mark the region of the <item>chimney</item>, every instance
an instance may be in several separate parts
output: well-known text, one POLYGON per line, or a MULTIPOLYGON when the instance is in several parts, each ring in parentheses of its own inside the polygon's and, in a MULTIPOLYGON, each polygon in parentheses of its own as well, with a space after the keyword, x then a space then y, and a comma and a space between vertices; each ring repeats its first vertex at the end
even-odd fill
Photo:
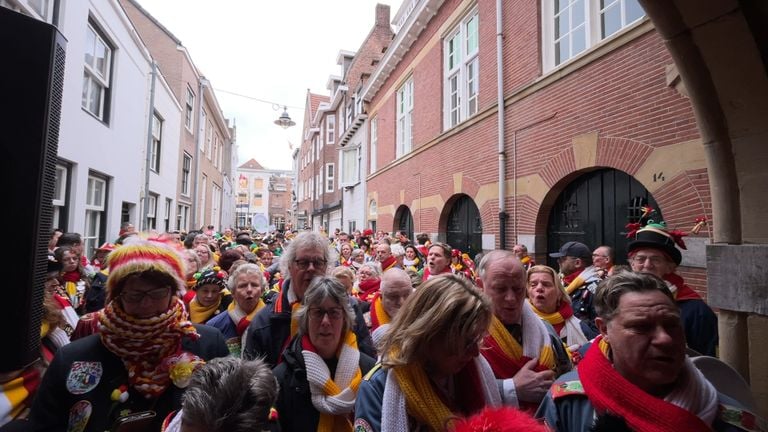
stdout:
POLYGON ((376 26, 389 27, 390 25, 390 5, 376 4, 376 11, 375 24, 376 26))

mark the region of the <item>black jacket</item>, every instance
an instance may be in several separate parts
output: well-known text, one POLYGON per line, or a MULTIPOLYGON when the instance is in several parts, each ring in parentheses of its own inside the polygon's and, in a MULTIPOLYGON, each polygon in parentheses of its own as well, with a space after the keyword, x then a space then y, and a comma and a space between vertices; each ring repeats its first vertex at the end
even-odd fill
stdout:
MULTIPOLYGON (((302 353, 301 340, 298 335, 291 342, 282 355, 282 360, 278 366, 274 368, 273 373, 278 381, 280 390, 276 405, 280 427, 283 432, 302 431, 316 431, 320 414, 312 404, 310 388, 306 374, 306 369, 302 353)), ((370 369, 375 365, 375 360, 361 351, 359 361, 359 366, 363 375, 367 374, 370 369)), ((335 373, 336 363, 328 364, 332 377, 335 373)))
MULTIPOLYGON (((149 400, 130 389, 128 401, 121 403, 113 402, 110 397, 114 389, 128 383, 127 371, 121 359, 106 348, 101 342, 100 335, 96 334, 75 341, 59 349, 46 372, 39 388, 30 413, 30 431, 58 431, 71 430, 68 425, 72 416, 90 414, 82 431, 99 432, 109 430, 119 412, 123 410, 134 412, 152 409, 157 413, 151 430, 159 430, 163 419, 172 411, 180 409, 183 390, 172 383, 159 398, 149 400)), ((219 330, 208 326, 194 325, 200 337, 197 341, 185 336, 182 340, 182 348, 206 360, 229 355, 223 336, 219 330)))
MULTIPOLYGON (((284 281, 281 293, 272 297, 265 307, 257 313, 248 327, 243 352, 243 359, 251 359, 263 357, 267 363, 274 367, 278 362, 280 355, 290 339, 290 332, 291 310, 288 298, 288 292, 290 288, 290 279, 284 281)), ((355 322, 352 328, 356 335, 360 352, 367 354, 372 357, 376 356, 371 336, 357 300, 350 297, 350 304, 355 314, 355 322)))

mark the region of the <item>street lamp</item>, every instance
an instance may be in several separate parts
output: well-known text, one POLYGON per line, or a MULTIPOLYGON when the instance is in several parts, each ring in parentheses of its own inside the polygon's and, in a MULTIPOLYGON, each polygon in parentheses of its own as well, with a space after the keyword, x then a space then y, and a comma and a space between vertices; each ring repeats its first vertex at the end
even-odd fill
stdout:
POLYGON ((292 120, 287 112, 287 108, 288 107, 284 106, 284 110, 283 112, 278 119, 274 121, 275 124, 285 129, 295 125, 296 123, 292 120))

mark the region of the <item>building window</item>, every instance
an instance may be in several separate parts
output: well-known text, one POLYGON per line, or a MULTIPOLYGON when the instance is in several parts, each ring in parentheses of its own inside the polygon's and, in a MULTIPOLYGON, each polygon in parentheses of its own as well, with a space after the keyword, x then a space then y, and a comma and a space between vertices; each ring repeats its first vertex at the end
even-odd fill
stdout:
POLYGON ((92 175, 89 175, 87 184, 85 214, 85 228, 83 238, 85 247, 84 251, 90 256, 95 248, 99 246, 99 236, 103 225, 106 212, 106 194, 107 184, 106 179, 92 175))
POLYGON ((327 132, 326 141, 326 145, 335 143, 335 115, 331 114, 326 116, 326 134, 327 132))
POLYGON ((187 91, 185 105, 185 127, 191 132, 193 131, 194 123, 194 106, 195 96, 191 88, 187 87, 187 91))
POLYGON ((444 41, 445 74, 444 121, 446 129, 453 127, 476 113, 478 108, 478 91, 479 87, 478 78, 478 12, 476 8, 463 19, 444 41))
POLYGON ((356 226, 356 222, 355 220, 352 220, 348 221, 348 230, 347 232, 351 234, 352 233, 357 230, 356 226))
POLYGON ((49 22, 52 15, 53 2, 49 0, 27 0, 29 7, 44 21, 49 22))
POLYGON ((147 206, 146 210, 147 224, 147 228, 153 230, 157 229, 156 219, 157 209, 157 201, 158 195, 150 193, 147 198, 147 206))
POLYGON ((549 70, 571 59, 624 28, 638 21, 645 15, 637 0, 547 0, 542 2, 543 8, 543 57, 544 71, 549 70))
POLYGON ((315 177, 315 182, 313 186, 313 189, 315 193, 314 195, 315 199, 319 199, 322 193, 322 183, 321 185, 322 178, 321 174, 316 174, 315 177))
POLYGON ((212 158, 212 152, 213 130, 213 125, 212 121, 207 123, 206 134, 206 143, 205 152, 207 156, 207 157, 210 161, 212 158))
POLYGON ((341 182, 341 186, 350 186, 354 185, 360 181, 360 160, 361 154, 359 145, 358 147, 346 148, 341 152, 341 164, 342 162, 341 173, 342 177, 341 182))
POLYGON ((99 119, 106 122, 108 110, 111 74, 111 66, 113 49, 93 22, 88 22, 85 45, 83 86, 82 93, 82 107, 99 119))
POLYGON ((369 157, 370 159, 370 172, 372 173, 376 171, 377 165, 377 143, 378 139, 377 135, 378 129, 378 118, 374 117, 371 121, 370 126, 371 137, 370 153, 369 157))
POLYGON ((201 180, 200 197, 200 204, 198 209, 195 209, 195 211, 200 211, 199 218, 195 218, 199 222, 205 222, 205 218, 207 207, 207 200, 208 178, 206 175, 203 175, 201 180))
POLYGON ((413 78, 410 78, 397 92, 397 126, 396 159, 410 152, 412 147, 412 124, 413 102, 413 78))
POLYGON ((68 170, 66 166, 57 165, 55 171, 55 180, 53 198, 52 202, 53 208, 53 220, 52 227, 61 227, 62 216, 66 214, 66 192, 68 180, 68 170))
POLYGON ((181 191, 182 195, 189 196, 190 194, 189 188, 190 184, 191 165, 192 159, 191 155, 185 152, 183 159, 182 171, 181 182, 181 191))
POLYGON ((165 232, 169 232, 171 229, 170 221, 171 219, 171 209, 173 204, 172 199, 168 198, 166 198, 166 203, 164 217, 164 227, 163 227, 165 232))
POLYGON ((157 113, 154 113, 152 119, 152 139, 150 159, 150 169, 159 174, 160 164, 162 129, 163 121, 159 117, 157 113))
POLYGON ((254 193, 252 203, 253 207, 259 207, 263 206, 263 194, 261 193, 254 193))
POLYGON ((253 188, 257 190, 263 190, 264 188, 264 179, 262 178, 254 178, 253 183, 253 188))
POLYGON ((212 212, 211 216, 210 223, 215 226, 220 226, 220 217, 221 201, 221 187, 213 182, 212 184, 212 212))
POLYGON ((177 205, 177 222, 176 229, 182 231, 186 231, 187 229, 190 211, 190 207, 185 205, 177 205))
POLYGON ((326 166, 326 173, 325 177, 326 183, 325 192, 330 193, 334 191, 335 169, 335 163, 327 163, 326 166))

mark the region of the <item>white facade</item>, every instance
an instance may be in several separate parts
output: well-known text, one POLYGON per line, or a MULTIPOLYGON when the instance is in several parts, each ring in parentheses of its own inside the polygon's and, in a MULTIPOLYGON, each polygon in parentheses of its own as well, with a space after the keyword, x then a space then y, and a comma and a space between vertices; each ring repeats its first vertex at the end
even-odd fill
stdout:
POLYGON ((339 160, 340 164, 340 179, 339 184, 342 189, 342 209, 343 221, 341 221, 341 230, 351 234, 355 230, 363 230, 367 227, 366 212, 366 199, 367 193, 365 179, 367 175, 367 158, 368 120, 366 119, 350 138, 347 144, 340 148, 339 160))
MULTIPOLYGON (((155 159, 156 172, 150 171, 148 185, 154 204, 154 222, 156 230, 165 231, 166 222, 172 227, 175 219, 175 201, 178 170, 179 138, 181 107, 160 75, 155 80, 154 108, 150 107, 152 76, 152 59, 116 0, 101 1, 61 1, 57 26, 67 40, 57 170, 57 185, 54 202, 55 214, 54 226, 82 234, 86 242, 86 254, 91 255, 93 248, 106 241, 115 241, 122 220, 129 220, 139 228, 145 216, 142 205, 146 184, 148 139, 154 112, 162 122, 159 150, 155 159)), ((30 13, 29 1, 10 1, 10 6, 30 13)), ((52 22, 50 14, 45 19, 52 22)))

